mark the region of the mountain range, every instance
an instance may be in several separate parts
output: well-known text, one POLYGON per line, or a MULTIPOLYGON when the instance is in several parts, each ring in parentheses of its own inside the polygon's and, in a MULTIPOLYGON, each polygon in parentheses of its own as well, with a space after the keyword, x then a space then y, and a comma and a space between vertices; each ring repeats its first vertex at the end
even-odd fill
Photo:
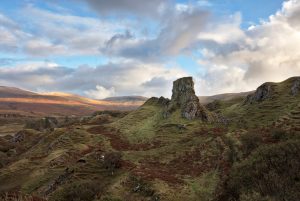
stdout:
MULTIPOLYGON (((27 116, 40 116, 55 115, 59 116, 70 115, 87 115, 99 110, 123 110, 127 111, 135 109, 142 105, 148 98, 141 96, 128 96, 110 97, 100 100, 92 99, 74 94, 58 92, 40 93, 33 92, 13 87, 0 86, 0 115, 9 114, 17 114, 27 116)), ((245 97, 253 92, 245 92, 241 93, 230 93, 211 96, 199 96, 200 103, 207 104, 217 100, 229 100, 241 97, 245 97)))
POLYGON ((143 104, 146 98, 140 97, 124 97, 110 98, 102 100, 97 100, 91 99, 77 95, 65 93, 58 92, 46 93, 37 93, 24 90, 18 88, 2 86, 0 88, 0 114, 12 114, 21 114, 27 116, 35 116, 58 115, 58 116, 65 115, 87 115, 99 110, 130 110, 135 109, 139 106, 143 104))

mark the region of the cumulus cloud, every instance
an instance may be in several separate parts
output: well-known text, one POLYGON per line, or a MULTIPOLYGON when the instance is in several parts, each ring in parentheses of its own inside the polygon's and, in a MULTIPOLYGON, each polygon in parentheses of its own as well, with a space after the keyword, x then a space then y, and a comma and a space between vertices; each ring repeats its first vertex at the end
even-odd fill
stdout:
POLYGON ((120 20, 117 22, 112 22, 107 19, 102 19, 91 17, 74 15, 66 12, 56 12, 42 9, 30 4, 21 9, 18 14, 23 17, 15 21, 0 13, 0 51, 5 52, 19 52, 28 56, 43 57, 82 55, 99 55, 99 48, 104 47, 106 42, 114 35, 118 34, 122 31, 131 27, 130 23, 125 20, 120 20))
POLYGON ((212 37, 209 43, 203 43, 202 53, 203 57, 198 60, 199 64, 207 70, 204 76, 200 76, 201 90, 206 94, 220 93, 225 91, 230 92, 236 92, 244 90, 250 90, 254 89, 259 85, 267 81, 281 81, 289 77, 299 75, 300 71, 300 21, 295 18, 299 15, 300 9, 300 1, 296 0, 291 0, 283 3, 282 9, 275 14, 269 17, 269 19, 249 28, 248 30, 244 31, 239 28, 238 22, 233 28, 238 33, 239 37, 232 37, 232 39, 224 42, 219 42, 216 38, 212 37))
POLYGON ((167 57, 174 56, 181 54, 195 46, 197 44, 199 35, 207 29, 210 22, 210 12, 201 9, 197 7, 193 7, 189 6, 182 8, 180 8, 184 6, 182 4, 179 9, 177 4, 177 9, 172 11, 169 16, 164 18, 162 22, 161 29, 158 35, 154 37, 143 37, 139 38, 133 37, 124 37, 117 43, 115 43, 100 50, 101 53, 110 55, 111 56, 117 56, 126 58, 137 59, 144 61, 147 60, 163 60, 167 57))

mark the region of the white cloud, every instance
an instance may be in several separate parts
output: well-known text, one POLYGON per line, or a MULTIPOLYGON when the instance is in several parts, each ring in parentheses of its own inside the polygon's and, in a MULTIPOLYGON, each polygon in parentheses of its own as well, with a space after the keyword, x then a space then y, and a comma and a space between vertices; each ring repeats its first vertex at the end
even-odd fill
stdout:
POLYGON ((109 97, 111 97, 115 95, 115 91, 114 87, 112 87, 108 89, 105 88, 105 87, 98 85, 96 85, 96 89, 94 90, 88 90, 84 92, 88 97, 95 99, 103 99, 109 97))
POLYGON ((213 5, 211 1, 207 0, 198 0, 197 3, 199 6, 205 7, 209 7, 213 5))
POLYGON ((168 68, 160 64, 146 64, 134 62, 111 63, 104 65, 95 67, 83 66, 76 68, 68 68, 60 66, 55 63, 47 62, 32 62, 34 63, 19 64, 13 67, 8 67, 0 68, 0 85, 14 86, 24 88, 29 90, 46 92, 59 91, 77 93, 95 98, 101 98, 114 95, 142 95, 147 97, 161 95, 170 96, 172 81, 183 76, 187 76, 187 73, 178 68, 168 68))
POLYGON ((0 51, 5 52, 18 52, 26 55, 38 57, 68 56, 73 55, 99 55, 99 49, 105 45, 106 41, 116 34, 131 27, 130 20, 124 19, 125 20, 112 21, 108 19, 100 19, 95 17, 79 16, 64 12, 60 13, 47 10, 36 7, 33 5, 28 5, 20 10, 17 14, 23 17, 19 18, 17 22, 0 13, 0 51))
POLYGON ((263 21, 245 31, 239 28, 239 23, 234 23, 228 27, 229 33, 233 33, 231 39, 229 34, 224 34, 229 36, 222 39, 226 27, 221 31, 216 31, 217 35, 208 35, 213 42, 207 43, 203 43, 202 58, 199 59, 199 64, 205 68, 206 72, 200 79, 202 84, 200 91, 204 91, 205 94, 211 94, 223 92, 235 92, 253 90, 261 84, 268 81, 281 81, 292 76, 298 76, 300 72, 300 20, 295 20, 296 16, 300 16, 300 1, 296 0, 285 1, 282 9, 270 17, 267 21, 263 21))

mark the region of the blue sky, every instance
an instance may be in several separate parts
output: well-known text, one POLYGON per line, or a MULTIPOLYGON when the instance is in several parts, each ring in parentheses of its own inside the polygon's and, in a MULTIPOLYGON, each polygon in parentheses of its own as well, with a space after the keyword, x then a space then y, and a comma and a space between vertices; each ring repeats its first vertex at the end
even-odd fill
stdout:
POLYGON ((61 91, 80 94, 93 98, 103 98, 107 96, 132 95, 157 96, 170 96, 170 90, 173 80, 182 76, 193 76, 196 83, 196 90, 199 95, 208 95, 220 93, 252 90, 264 81, 278 81, 299 74, 297 49, 299 36, 298 16, 300 8, 298 0, 179 0, 175 1, 157 0, 150 1, 136 0, 72 0, 68 1, 50 0, 3 0, 0 6, 0 74, 0 85, 11 85, 35 91, 61 91))
MULTIPOLYGON (((181 4, 199 4, 203 9, 207 9, 218 15, 231 15, 235 13, 240 12, 243 18, 241 25, 241 28, 246 29, 253 24, 259 23, 261 19, 266 19, 280 9, 283 2, 283 0, 262 0, 258 1, 244 0, 204 0, 200 1, 192 0, 177 0, 176 3, 181 4)), ((31 4, 38 8, 53 12, 67 12, 77 16, 98 18, 97 14, 87 7, 89 6, 76 2, 69 3, 65 1, 47 1, 37 0, 29 1, 11 0, 5 0, 0 7, 0 12, 14 19, 22 21, 22 17, 18 17, 18 13, 25 7, 31 4)), ((75 67, 84 64, 97 65, 106 63, 110 60, 105 57, 91 55, 83 56, 79 55, 68 57, 65 56, 61 57, 53 57, 50 55, 44 59, 50 59, 64 66, 75 67)), ((194 72, 196 68, 196 63, 191 59, 185 55, 179 55, 174 61, 183 66, 187 66, 190 72, 194 72)), ((16 54, 10 54, 4 53, 1 57, 10 56, 12 57, 16 54)), ((20 58, 27 57, 27 55, 20 54, 20 58)), ((99 16, 103 18, 108 16, 99 16)), ((118 21, 118 18, 114 20, 118 21)), ((30 24, 30 21, 26 22, 30 24)))

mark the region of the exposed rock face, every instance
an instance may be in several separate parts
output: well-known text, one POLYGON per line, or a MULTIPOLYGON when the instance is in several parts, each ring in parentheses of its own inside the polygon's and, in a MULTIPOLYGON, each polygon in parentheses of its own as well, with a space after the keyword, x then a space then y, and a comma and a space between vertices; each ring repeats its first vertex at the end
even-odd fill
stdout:
POLYGON ((294 80, 292 85, 291 88, 291 94, 294 96, 298 95, 298 94, 300 90, 300 78, 298 78, 294 80))
POLYGON ((58 120, 54 117, 46 117, 41 119, 35 120, 33 120, 26 122, 25 128, 30 129, 39 130, 37 131, 42 131, 48 129, 53 129, 57 127, 58 125, 58 120))
POLYGON ((250 104, 257 102, 261 102, 271 97, 272 95, 273 90, 272 85, 271 83, 266 83, 257 88, 257 89, 254 94, 252 94, 248 95, 246 99, 245 104, 249 103, 250 104))
POLYGON ((194 87, 194 83, 192 77, 185 77, 177 80, 173 82, 173 86, 172 95, 171 101, 168 103, 164 116, 166 117, 178 108, 180 108, 182 117, 192 120, 198 118, 205 121, 209 120, 208 112, 206 110, 200 103, 198 98, 195 94, 194 87))
POLYGON ((156 105, 167 106, 170 102, 171 101, 167 98, 165 98, 161 96, 160 98, 154 97, 151 98, 146 101, 144 105, 156 105))
POLYGON ((22 130, 23 131, 19 131, 19 132, 15 134, 11 140, 11 142, 16 143, 18 143, 24 141, 26 135, 26 131, 22 130))

